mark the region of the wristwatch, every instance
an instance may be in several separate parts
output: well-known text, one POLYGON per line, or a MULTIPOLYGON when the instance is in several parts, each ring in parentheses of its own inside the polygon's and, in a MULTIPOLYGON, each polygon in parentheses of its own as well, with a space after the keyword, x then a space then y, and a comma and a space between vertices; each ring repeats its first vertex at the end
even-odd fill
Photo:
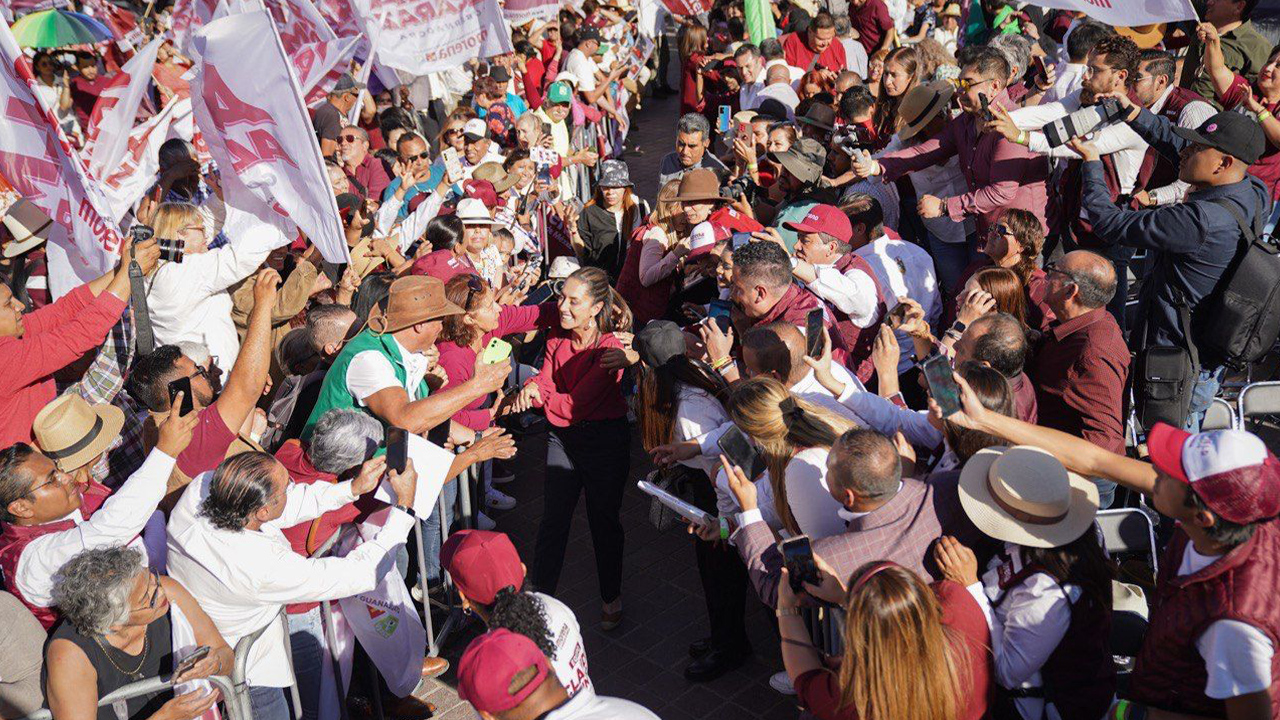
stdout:
POLYGON ((402 504, 397 503, 394 507, 398 508, 410 516, 416 519, 418 517, 416 513, 413 508, 402 504))
POLYGON ((775 615, 779 618, 786 617, 801 616, 801 611, 799 607, 790 607, 788 608, 776 608, 775 615))

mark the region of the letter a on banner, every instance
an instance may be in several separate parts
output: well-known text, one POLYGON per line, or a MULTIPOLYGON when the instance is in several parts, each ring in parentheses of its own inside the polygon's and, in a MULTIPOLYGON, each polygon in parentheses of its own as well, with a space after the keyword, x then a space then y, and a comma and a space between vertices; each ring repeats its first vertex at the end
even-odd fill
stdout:
POLYGON ((88 180, 83 162, 67 140, 59 125, 37 96, 29 60, 24 57, 9 28, 0 23, 0 110, 4 116, 0 123, 0 175, 8 179, 19 192, 54 220, 48 247, 50 292, 57 298, 85 281, 97 277, 115 265, 118 259, 120 235, 108 218, 106 199, 98 186, 88 180))
POLYGON ((345 263, 349 258, 346 240, 315 135, 296 78, 269 14, 263 10, 225 16, 202 27, 193 39, 197 59, 195 77, 191 84, 196 120, 222 173, 223 194, 227 204, 261 216, 274 212, 294 223, 317 247, 328 262, 345 263))
POLYGON ((1029 0, 1029 4, 1049 8, 1084 12, 1089 17, 1106 24, 1118 27, 1125 27, 1199 19, 1191 0, 1093 0, 1029 0))

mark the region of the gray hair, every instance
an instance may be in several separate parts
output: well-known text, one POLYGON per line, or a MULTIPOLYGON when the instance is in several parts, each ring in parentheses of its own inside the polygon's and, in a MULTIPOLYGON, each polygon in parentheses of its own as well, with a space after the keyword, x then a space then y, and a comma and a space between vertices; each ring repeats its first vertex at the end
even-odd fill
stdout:
POLYGON ((125 546, 86 550, 78 554, 65 563, 55 575, 51 598, 64 618, 83 634, 90 637, 101 637, 111 632, 111 628, 127 622, 131 609, 130 596, 137 576, 145 570, 142 554, 138 550, 125 546))
POLYGON ((710 138, 710 123, 704 115, 696 113, 688 113, 680 117, 677 127, 677 134, 686 134, 699 133, 702 139, 706 140, 710 138))
POLYGON ((1002 52, 1011 65, 1010 75, 1014 78, 1019 77, 1025 73, 1029 65, 1032 52, 1030 39, 1024 36, 1015 34, 1002 34, 993 38, 988 42, 989 46, 1002 52))
POLYGON ((841 38, 847 38, 852 36, 852 26, 850 17, 846 14, 838 14, 833 17, 836 35, 841 38))
POLYGON ((764 57, 757 46, 749 42, 741 44, 734 53, 734 58, 740 58, 749 55, 754 58, 758 59, 764 57))
POLYGON ((270 501, 274 488, 271 475, 278 463, 274 457, 264 452, 255 451, 238 454, 226 459, 218 466, 208 484, 208 493, 201 503, 198 514, 209 520, 210 524, 219 529, 235 532, 244 530, 252 515, 270 501))
POLYGON ((768 60, 770 60, 784 57, 785 53, 780 42, 777 38, 766 38, 761 41, 759 46, 762 56, 768 60))
POLYGON ((356 410, 335 408, 324 413, 317 422, 311 441, 309 452, 310 462, 319 471, 338 475, 360 465, 371 457, 375 449, 382 443, 384 435, 381 423, 369 415, 356 410))

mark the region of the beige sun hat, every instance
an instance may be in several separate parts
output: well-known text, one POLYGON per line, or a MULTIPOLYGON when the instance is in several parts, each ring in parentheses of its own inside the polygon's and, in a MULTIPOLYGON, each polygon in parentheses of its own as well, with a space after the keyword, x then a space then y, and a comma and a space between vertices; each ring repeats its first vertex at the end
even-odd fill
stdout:
POLYGON ((963 467, 959 482, 960 503, 971 521, 989 537, 1019 545, 1040 548, 1060 547, 1079 538, 1093 523, 1099 507, 1098 488, 1083 476, 1070 472, 1050 453, 1035 447, 1018 446, 1013 448, 993 447, 978 451, 963 467))
POLYGON ((58 397, 40 410, 33 422, 33 434, 39 449, 64 472, 71 472, 87 464, 110 447, 119 436, 124 420, 124 414, 121 409, 109 404, 91 405, 80 396, 70 393, 58 397))

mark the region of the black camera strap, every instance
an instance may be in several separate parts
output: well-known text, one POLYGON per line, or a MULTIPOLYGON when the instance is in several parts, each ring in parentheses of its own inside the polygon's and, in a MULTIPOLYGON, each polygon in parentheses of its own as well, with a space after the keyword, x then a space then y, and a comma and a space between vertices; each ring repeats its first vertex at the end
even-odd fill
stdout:
POLYGON ((137 262, 131 257, 129 261, 128 275, 130 282, 131 305, 133 310, 135 331, 135 347, 138 355, 149 354, 155 349, 155 340, 147 304, 145 278, 137 262))

